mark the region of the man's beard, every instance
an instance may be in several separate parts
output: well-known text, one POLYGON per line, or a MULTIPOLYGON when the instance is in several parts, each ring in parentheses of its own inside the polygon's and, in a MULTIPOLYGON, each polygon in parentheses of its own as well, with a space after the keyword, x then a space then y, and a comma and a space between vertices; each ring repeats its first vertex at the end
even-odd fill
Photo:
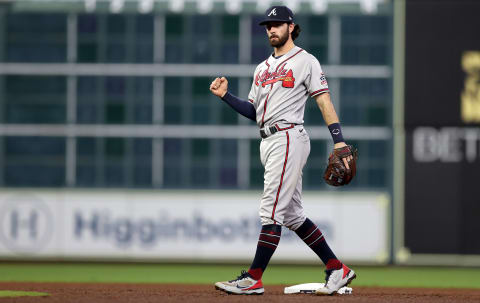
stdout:
POLYGON ((277 48, 281 47, 287 42, 289 35, 288 31, 287 31, 284 36, 276 36, 278 35, 274 36, 277 37, 277 40, 273 40, 271 39, 272 37, 269 38, 269 41, 272 47, 276 47, 277 48))

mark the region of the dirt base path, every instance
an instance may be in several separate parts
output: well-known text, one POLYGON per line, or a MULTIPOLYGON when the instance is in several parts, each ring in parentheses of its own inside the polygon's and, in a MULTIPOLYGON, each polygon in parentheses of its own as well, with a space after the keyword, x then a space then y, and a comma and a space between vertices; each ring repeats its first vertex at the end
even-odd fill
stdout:
POLYGON ((206 302, 210 303, 223 302, 259 302, 263 303, 272 302, 374 302, 420 302, 424 303, 435 302, 443 302, 447 303, 458 302, 464 303, 475 302, 480 302, 480 289, 475 290, 457 289, 434 289, 392 288, 358 287, 353 286, 353 295, 318 296, 310 295, 283 295, 283 286, 267 286, 265 295, 259 296, 240 296, 228 295, 222 292, 215 290, 213 285, 143 284, 121 284, 67 283, 6 283, 0 282, 0 290, 17 290, 47 292, 51 296, 45 297, 0 298, 0 302, 40 302, 45 303, 62 302, 83 302, 87 303, 98 302, 113 302, 117 303, 128 302, 142 303, 147 302, 179 302, 183 303, 194 302, 206 302))

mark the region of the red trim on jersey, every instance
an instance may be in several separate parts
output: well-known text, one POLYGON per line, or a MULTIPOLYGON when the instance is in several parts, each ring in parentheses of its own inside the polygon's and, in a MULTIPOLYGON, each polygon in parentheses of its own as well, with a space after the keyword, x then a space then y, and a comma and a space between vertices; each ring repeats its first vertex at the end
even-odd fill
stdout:
POLYGON ((280 131, 287 130, 292 128, 295 127, 295 124, 291 124, 290 126, 283 128, 281 128, 276 124, 274 125, 277 130, 280 131))
POLYGON ((325 89, 321 89, 313 92, 309 95, 312 97, 316 94, 322 92, 326 92, 330 89, 327 88, 323 88, 325 89))
POLYGON ((254 102, 254 100, 250 99, 248 99, 249 102, 253 104, 254 102))
POLYGON ((267 104, 269 96, 270 93, 273 87, 273 85, 271 85, 270 90, 266 97, 264 105, 264 111, 262 117, 262 122, 261 127, 265 126, 264 125, 264 119, 266 111, 267 104))
POLYGON ((279 197, 280 192, 282 187, 283 181, 283 179, 287 163, 288 159, 289 147, 289 135, 287 130, 286 134, 287 138, 287 142, 286 153, 285 159, 282 172, 281 178, 278 190, 277 191, 276 199, 274 205, 271 218, 272 219, 274 218, 275 212, 279 197))
MULTIPOLYGON (((269 93, 267 95, 264 105, 264 112, 262 116, 262 123, 261 127, 265 126, 264 125, 264 119, 267 107, 268 98, 271 91, 274 83, 269 84, 271 85, 269 93)), ((280 63, 277 67, 275 71, 275 73, 277 72, 279 67, 281 66, 287 61, 295 56, 299 53, 303 51, 303 49, 300 49, 300 50, 280 63)), ((266 65, 268 66, 267 71, 268 73, 268 69, 270 66, 268 63, 268 58, 265 62, 266 65)))
MULTIPOLYGON (((266 99, 264 105, 264 112, 262 116, 262 122, 261 127, 265 126, 264 125, 264 118, 266 110, 266 106, 268 101, 269 95, 272 89, 273 85, 272 85, 269 92, 266 97, 266 99)), ((269 70, 270 66, 268 63, 268 57, 265 61, 265 63, 267 66, 267 74, 268 72, 268 68, 269 70)))
POLYGON ((277 67, 275 71, 276 72, 277 72, 279 67, 284 63, 295 56, 299 53, 303 51, 303 49, 301 49, 294 54, 280 63, 277 67))

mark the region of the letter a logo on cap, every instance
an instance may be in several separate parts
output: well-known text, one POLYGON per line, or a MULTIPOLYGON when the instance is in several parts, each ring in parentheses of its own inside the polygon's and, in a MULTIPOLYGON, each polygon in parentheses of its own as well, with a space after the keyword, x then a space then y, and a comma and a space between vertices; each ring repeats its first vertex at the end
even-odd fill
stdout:
POLYGON ((271 9, 273 10, 267 15, 270 16, 273 14, 274 16, 278 15, 276 13, 276 8, 271 9))

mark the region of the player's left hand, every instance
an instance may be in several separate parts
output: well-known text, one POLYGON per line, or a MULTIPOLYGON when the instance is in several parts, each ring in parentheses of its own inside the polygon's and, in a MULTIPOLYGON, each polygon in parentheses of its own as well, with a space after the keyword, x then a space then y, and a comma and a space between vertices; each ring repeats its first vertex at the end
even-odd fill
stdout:
MULTIPOLYGON (((350 169, 349 165, 348 163, 353 160, 353 155, 349 155, 348 157, 342 159, 346 168, 349 169, 350 169)), ((335 144, 334 145, 334 149, 341 148, 346 146, 348 145, 344 142, 340 142, 335 144)))
POLYGON ((358 158, 358 151, 350 145, 348 145, 343 142, 341 143, 336 143, 333 151, 330 155, 328 161, 328 165, 325 171, 324 175, 324 179, 327 184, 334 186, 342 186, 350 183, 354 177, 356 173, 356 162, 358 158))

